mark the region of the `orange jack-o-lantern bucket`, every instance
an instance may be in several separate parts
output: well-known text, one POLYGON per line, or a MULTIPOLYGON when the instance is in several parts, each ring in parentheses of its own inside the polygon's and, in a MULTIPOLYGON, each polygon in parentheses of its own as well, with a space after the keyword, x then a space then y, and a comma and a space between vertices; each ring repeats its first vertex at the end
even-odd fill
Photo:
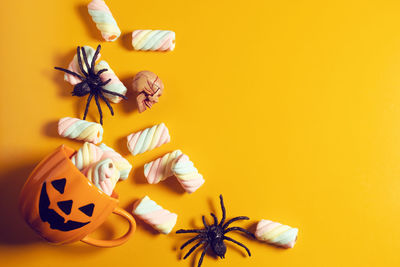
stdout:
POLYGON ((120 245, 127 241, 135 230, 136 226, 134 218, 126 211, 118 207, 118 199, 115 193, 110 197, 104 193, 91 183, 73 164, 70 159, 75 151, 72 149, 62 145, 38 164, 28 178, 20 194, 19 205, 22 215, 26 222, 42 237, 48 241, 57 244, 63 244, 75 242, 80 240, 89 244, 101 247, 111 247, 120 245), (111 240, 98 240, 87 236, 100 226, 112 212, 123 217, 129 222, 129 230, 125 235, 117 239, 111 240))

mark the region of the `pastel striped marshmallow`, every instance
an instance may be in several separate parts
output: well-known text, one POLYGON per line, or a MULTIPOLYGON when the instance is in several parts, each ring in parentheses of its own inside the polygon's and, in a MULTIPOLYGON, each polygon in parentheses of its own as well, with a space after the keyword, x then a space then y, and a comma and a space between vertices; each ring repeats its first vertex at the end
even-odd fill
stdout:
MULTIPOLYGON (((119 79, 106 61, 102 60, 95 67, 95 71, 96 73, 102 69, 106 69, 108 70, 100 74, 100 77, 103 82, 107 81, 107 80, 111 79, 111 81, 106 84, 107 85, 101 86, 105 89, 112 92, 118 93, 125 96, 127 91, 127 89, 125 86, 119 79)), ((119 103, 122 99, 121 97, 105 93, 104 92, 104 96, 108 99, 114 103, 119 103)))
POLYGON ((193 193, 194 192, 203 185, 205 181, 202 176, 194 166, 193 162, 191 162, 188 156, 184 154, 182 154, 175 160, 172 166, 172 171, 185 191, 189 193, 193 193))
POLYGON ((103 150, 99 147, 91 143, 87 142, 84 143, 84 144, 71 158, 72 163, 80 170, 82 170, 87 167, 94 163, 98 162, 102 157, 103 155, 103 150))
POLYGON ((170 51, 174 50, 175 46, 175 32, 166 30, 135 30, 132 34, 132 45, 135 50, 152 51, 170 51))
POLYGON ((135 202, 132 213, 148 224, 161 233, 165 234, 169 234, 172 230, 176 223, 178 215, 163 208, 147 196, 146 196, 141 199, 135 202))
MULTIPOLYGON (((94 69, 96 73, 104 68, 108 70, 100 74, 100 79, 104 82, 110 79, 110 82, 103 86, 103 88, 109 91, 118 93, 126 96, 127 89, 123 83, 122 83, 106 61, 102 60, 96 64, 94 69)), ((80 68, 77 54, 76 53, 68 68, 68 69, 81 75, 84 76, 80 68)), ((65 73, 63 79, 73 85, 75 85, 81 82, 81 79, 71 74, 65 73)), ((90 65, 96 51, 92 47, 88 46, 83 46, 88 59, 90 65)), ((106 93, 103 93, 105 97, 114 103, 119 103, 122 99, 121 97, 106 93)), ((84 55, 80 54, 82 65, 85 71, 87 72, 87 68, 84 62, 83 56, 84 55)), ((99 54, 95 60, 99 59, 101 55, 99 54)))
POLYGON ((98 146, 102 150, 103 154, 101 159, 105 159, 109 158, 112 159, 115 165, 120 172, 120 178, 121 180, 125 180, 127 179, 132 168, 132 165, 123 157, 117 152, 103 143, 98 146))
POLYGON ((66 117, 59 120, 58 127, 58 131, 59 135, 67 138, 84 141, 89 142, 96 144, 101 142, 103 134, 103 129, 101 125, 97 123, 84 120, 77 119, 77 118, 66 117))
POLYGON ((103 0, 92 0, 88 5, 88 11, 92 18, 92 19, 96 24, 97 29, 101 32, 102 37, 107 41, 114 41, 120 36, 121 32, 110 10, 106 4, 103 0))
MULTIPOLYGON (((78 60, 78 56, 79 55, 75 54, 73 59, 69 65, 68 70, 75 72, 81 75, 82 76, 84 76, 81 71, 78 60)), ((64 75, 64 80, 68 82, 72 85, 75 85, 81 82, 81 79, 73 75, 66 73, 64 75)), ((89 64, 91 63, 95 53, 95 49, 89 46, 83 46, 84 49, 88 60, 89 64)), ((82 62, 83 69, 87 72, 87 66, 85 65, 82 53, 80 53, 81 62, 82 62)), ((100 58, 100 54, 99 54, 97 58, 100 58)))
POLYGON ((111 195, 117 182, 120 178, 120 174, 118 170, 111 159, 106 159, 88 167, 81 172, 98 188, 108 195, 111 195))
POLYGON ((172 168, 173 163, 178 156, 182 155, 182 152, 179 150, 175 150, 175 151, 168 153, 161 157, 151 162, 145 164, 144 167, 144 174, 149 184, 155 184, 160 182, 173 175, 172 168))
POLYGON ((170 142, 170 137, 168 129, 163 122, 150 128, 134 133, 130 134, 127 138, 127 146, 132 155, 137 155, 153 149, 169 142, 170 142))
POLYGON ((293 248, 297 239, 298 232, 298 228, 293 228, 286 225, 283 225, 279 223, 268 220, 261 220, 257 225, 255 233, 256 238, 261 241, 267 242, 267 243, 285 248, 293 248))

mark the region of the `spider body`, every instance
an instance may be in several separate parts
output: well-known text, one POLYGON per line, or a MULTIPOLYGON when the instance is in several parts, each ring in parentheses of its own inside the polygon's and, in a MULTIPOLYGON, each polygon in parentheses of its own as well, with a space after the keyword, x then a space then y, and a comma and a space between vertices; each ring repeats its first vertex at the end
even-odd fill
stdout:
POLYGON ((209 225, 207 223, 204 216, 202 216, 202 220, 205 228, 203 229, 189 229, 187 230, 181 229, 176 232, 177 234, 186 233, 197 233, 197 235, 186 242, 179 248, 182 249, 191 243, 197 240, 201 240, 197 244, 192 247, 184 257, 185 259, 195 250, 204 243, 204 248, 198 263, 198 267, 200 267, 202 263, 207 250, 211 247, 212 251, 220 258, 224 258, 227 249, 224 242, 229 241, 242 247, 246 250, 249 256, 251 256, 250 250, 243 244, 231 238, 226 236, 227 233, 233 231, 239 231, 244 233, 254 238, 255 238, 254 234, 240 227, 232 227, 228 228, 229 225, 234 222, 240 220, 249 220, 249 218, 245 216, 241 216, 233 218, 229 220, 225 223, 226 216, 226 212, 224 204, 222 195, 220 195, 220 201, 222 212, 222 218, 219 223, 215 214, 211 213, 214 221, 213 224, 209 225))
POLYGON ((103 124, 103 116, 100 104, 98 99, 100 98, 106 103, 113 117, 114 112, 108 100, 104 95, 104 93, 113 95, 118 96, 124 99, 128 99, 124 95, 104 89, 103 86, 109 83, 112 79, 103 82, 100 75, 109 69, 102 69, 96 72, 95 69, 95 63, 101 49, 99 44, 89 66, 89 64, 87 56, 84 48, 77 46, 77 57, 80 70, 82 74, 77 73, 70 70, 58 67, 55 67, 55 69, 62 71, 79 78, 81 82, 75 85, 71 95, 81 97, 88 95, 85 111, 83 118, 84 121, 87 115, 89 106, 92 99, 94 97, 100 116, 100 123, 103 124), (82 58, 84 62, 82 64, 82 58))

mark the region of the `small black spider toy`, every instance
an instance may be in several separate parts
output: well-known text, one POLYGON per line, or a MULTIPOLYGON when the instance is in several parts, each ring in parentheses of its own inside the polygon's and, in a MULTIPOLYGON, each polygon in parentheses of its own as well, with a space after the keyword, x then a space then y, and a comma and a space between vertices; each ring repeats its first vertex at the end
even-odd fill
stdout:
POLYGON ((127 99, 124 95, 104 89, 103 86, 109 83, 112 80, 110 79, 104 82, 101 79, 100 75, 109 69, 102 69, 95 73, 95 63, 100 51, 101 47, 99 44, 90 64, 90 65, 84 48, 77 46, 77 58, 80 70, 83 75, 77 73, 60 67, 55 67, 55 69, 62 71, 79 78, 81 82, 75 85, 71 95, 81 97, 88 95, 87 102, 83 118, 84 121, 87 115, 89 106, 91 101, 94 95, 95 100, 100 116, 100 123, 103 124, 103 116, 101 108, 99 101, 99 97, 105 102, 110 110, 112 116, 115 114, 108 100, 103 93, 105 93, 127 99), (83 66, 82 59, 83 59, 86 69, 83 66))
POLYGON ((179 249, 182 249, 191 243, 199 239, 200 241, 190 249, 183 259, 185 259, 195 250, 201 245, 204 244, 204 248, 198 263, 198 267, 200 267, 203 261, 203 259, 209 247, 211 247, 213 251, 218 257, 223 258, 225 257, 226 250, 226 246, 223 241, 226 240, 232 242, 244 248, 247 252, 250 257, 251 255, 250 250, 243 244, 229 237, 225 236, 228 232, 235 231, 240 231, 254 238, 255 238, 254 234, 240 227, 232 227, 228 228, 229 225, 234 222, 240 220, 249 220, 249 218, 245 216, 241 216, 233 218, 229 220, 224 224, 226 216, 226 212, 224 204, 222 195, 220 195, 220 201, 222 212, 222 219, 218 224, 218 220, 215 214, 211 213, 211 215, 214 219, 214 223, 209 226, 205 220, 205 216, 202 216, 202 220, 205 227, 205 229, 195 229, 185 230, 181 229, 176 232, 177 234, 186 233, 197 233, 198 235, 192 238, 183 244, 179 249))

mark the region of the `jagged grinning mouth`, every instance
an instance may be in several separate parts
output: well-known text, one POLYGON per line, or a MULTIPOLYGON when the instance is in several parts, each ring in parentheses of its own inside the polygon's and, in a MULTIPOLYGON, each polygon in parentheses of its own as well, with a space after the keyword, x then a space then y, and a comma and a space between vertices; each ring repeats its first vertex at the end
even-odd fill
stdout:
POLYGON ((46 188, 46 182, 44 182, 42 186, 39 202, 39 213, 40 217, 43 222, 47 222, 50 224, 50 228, 55 230, 66 231, 64 232, 74 230, 80 228, 91 222, 80 222, 68 220, 66 223, 65 219, 55 211, 53 209, 49 209, 50 203, 46 188))

